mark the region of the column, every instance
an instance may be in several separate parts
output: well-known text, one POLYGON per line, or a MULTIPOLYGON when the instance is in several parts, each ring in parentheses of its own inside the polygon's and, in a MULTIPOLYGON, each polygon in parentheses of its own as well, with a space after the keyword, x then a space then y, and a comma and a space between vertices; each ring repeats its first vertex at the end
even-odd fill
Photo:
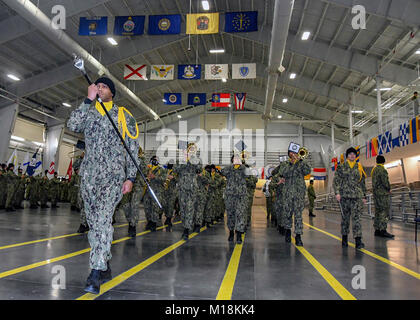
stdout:
MULTIPOLYGON (((352 109, 352 104, 349 104, 349 141, 351 146, 353 146, 353 126, 352 109)), ((352 102, 353 104, 353 100, 352 98, 352 102)))
POLYGON ((7 161, 8 151, 11 136, 13 132, 18 113, 18 104, 13 103, 9 105, 0 109, 0 138, 1 136, 0 143, 0 162, 2 163, 7 161))
POLYGON ((377 78, 376 76, 377 99, 377 104, 378 122, 378 134, 382 134, 383 132, 383 125, 382 114, 381 103, 382 105, 381 96, 381 92, 380 90, 381 86, 381 82, 378 76, 377 78))
POLYGON ((64 133, 64 124, 61 124, 50 127, 48 127, 46 131, 46 139, 44 157, 43 166, 44 170, 49 169, 50 163, 54 161, 56 170, 57 172, 59 165, 59 157, 58 146, 61 144, 64 133))

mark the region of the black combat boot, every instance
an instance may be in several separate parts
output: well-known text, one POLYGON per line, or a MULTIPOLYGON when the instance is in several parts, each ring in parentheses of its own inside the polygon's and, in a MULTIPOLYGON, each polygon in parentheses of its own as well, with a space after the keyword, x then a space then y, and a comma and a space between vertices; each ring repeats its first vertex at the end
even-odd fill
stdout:
POLYGON ((100 270, 92 269, 90 274, 87 279, 86 287, 85 287, 84 291, 94 294, 99 294, 100 290, 101 272, 100 270))
POLYGON ((0 210, 5 209, 5 208, 2 204, 0 207, 0 210))
POLYGON ((17 211, 12 207, 7 207, 6 210, 6 212, 12 212, 17 211))
POLYGON ((211 222, 207 222, 206 224, 207 228, 211 228, 212 224, 211 222))
POLYGON ((182 235, 182 239, 186 241, 189 239, 189 229, 184 228, 184 231, 182 235))
POLYGON ((315 215, 311 212, 309 212, 309 217, 316 217, 316 215, 315 215))
POLYGON ((78 228, 77 233, 86 233, 84 232, 89 231, 89 226, 86 226, 82 224, 80 224, 79 229, 78 228))
POLYGON ((30 209, 36 209, 39 207, 36 205, 32 204, 31 206, 30 204, 30 209))
POLYGON ((200 225, 196 224, 195 224, 193 229, 193 233, 199 233, 200 231, 200 225))
POLYGON ((171 218, 168 218, 168 216, 165 220, 164 224, 168 226, 168 227, 172 227, 172 225, 171 218))
POLYGON ((295 241, 296 246, 303 246, 303 243, 301 239, 301 235, 300 234, 296 234, 295 241))
POLYGON ((240 232, 236 231, 236 243, 238 244, 242 244, 242 232, 240 232))
POLYGON ((381 231, 379 230, 375 230, 374 235, 375 236, 381 236, 381 231))
POLYGON ((75 211, 76 209, 77 208, 73 205, 71 205, 71 211, 75 211))
POLYGON ((136 226, 133 226, 129 225, 128 230, 128 236, 133 238, 136 237, 136 226))
POLYGON ((387 238, 393 239, 394 237, 394 235, 389 233, 385 230, 381 230, 381 236, 387 238))
POLYGON ((24 207, 20 205, 18 206, 14 206, 14 209, 18 210, 19 209, 24 209, 24 207))
POLYGON ((342 247, 348 247, 348 236, 346 235, 342 235, 342 247))
POLYGON ((107 265, 107 270, 105 271, 100 270, 100 284, 102 284, 106 282, 111 280, 112 279, 112 275, 111 270, 110 263, 108 260, 107 265))
POLYGON ((150 229, 152 232, 156 232, 157 224, 156 222, 151 222, 150 229))
POLYGON ((151 226, 151 221, 147 221, 147 223, 145 227, 145 230, 150 230, 151 226))
POLYGON ((361 237, 357 237, 355 238, 356 244, 356 249, 360 249, 364 248, 364 244, 361 239, 361 237))
POLYGON ((285 229, 285 239, 286 243, 290 243, 291 241, 291 230, 289 229, 285 229))
POLYGON ((233 241, 234 239, 234 231, 232 230, 229 231, 229 236, 228 241, 233 241))

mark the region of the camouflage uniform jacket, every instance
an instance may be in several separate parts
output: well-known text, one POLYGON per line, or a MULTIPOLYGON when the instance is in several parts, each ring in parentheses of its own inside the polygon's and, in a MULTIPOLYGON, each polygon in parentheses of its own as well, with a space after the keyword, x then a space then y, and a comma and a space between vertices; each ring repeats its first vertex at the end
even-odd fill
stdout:
POLYGON ((316 199, 316 196, 315 191, 313 185, 309 185, 307 190, 308 192, 307 191, 308 195, 308 198, 316 199))
POLYGON ((182 164, 174 165, 173 169, 174 171, 178 176, 178 188, 185 190, 192 191, 196 191, 198 186, 197 179, 198 174, 201 170, 201 165, 199 164, 192 164, 189 160, 186 164, 182 164))
MULTIPOLYGON (((137 171, 135 165, 126 151, 114 129, 106 115, 102 116, 94 106, 83 102, 80 106, 72 112, 67 123, 68 128, 75 132, 84 133, 86 148, 84 158, 80 168, 80 173, 82 180, 87 179, 93 184, 105 184, 122 182, 129 178, 135 179, 137 171)), ((132 154, 137 156, 139 147, 137 141, 126 136, 125 141, 132 154)), ((136 132, 136 120, 127 114, 127 129, 132 134, 136 132)), ((115 104, 108 112, 114 123, 118 125, 118 117, 119 109, 115 104)))
POLYGON ((211 176, 207 171, 203 169, 201 173, 201 177, 199 174, 197 177, 198 191, 200 192, 207 193, 208 187, 210 183, 211 176))
POLYGON ((337 168, 334 178, 333 183, 334 190, 336 195, 339 194, 344 198, 356 199, 360 199, 366 197, 366 193, 365 176, 363 173, 361 177, 357 163, 351 168, 347 160, 344 164, 340 164, 337 168))
POLYGON ((311 168, 305 161, 299 160, 296 163, 286 162, 280 166, 278 174, 285 179, 285 181, 283 189, 284 193, 283 197, 287 196, 288 197, 293 194, 295 196, 304 199, 306 191, 306 186, 304 178, 307 175, 311 173, 311 168))
POLYGON ((251 176, 247 176, 246 181, 247 188, 248 194, 253 194, 256 188, 256 183, 258 182, 258 178, 257 178, 253 175, 249 175, 251 176))
POLYGON ((387 170, 385 169, 383 165, 378 165, 372 169, 372 174, 371 172, 372 180, 372 187, 374 196, 385 196, 389 195, 391 188, 390 184, 387 170))
POLYGON ((240 165, 236 170, 233 164, 229 166, 225 167, 221 170, 221 174, 226 177, 227 181, 226 183, 225 194, 228 195, 247 195, 247 184, 246 180, 247 176, 247 169, 244 165, 240 165))

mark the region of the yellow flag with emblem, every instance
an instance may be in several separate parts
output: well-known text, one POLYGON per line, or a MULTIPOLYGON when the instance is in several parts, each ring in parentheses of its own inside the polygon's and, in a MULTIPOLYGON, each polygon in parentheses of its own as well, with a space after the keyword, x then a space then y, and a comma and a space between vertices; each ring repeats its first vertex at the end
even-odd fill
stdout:
POLYGON ((198 13, 196 14, 187 14, 186 27, 186 34, 211 34, 219 32, 219 13, 198 13))

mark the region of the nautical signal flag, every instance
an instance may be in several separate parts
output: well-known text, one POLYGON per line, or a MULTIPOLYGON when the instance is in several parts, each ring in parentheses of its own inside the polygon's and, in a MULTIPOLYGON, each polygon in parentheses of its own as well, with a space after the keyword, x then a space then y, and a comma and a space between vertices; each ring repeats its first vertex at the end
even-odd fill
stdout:
POLYGON ((419 128, 419 117, 414 117, 409 123, 410 142, 411 143, 416 143, 420 140, 419 133, 420 135, 419 128))
POLYGON ((189 93, 188 96, 188 105, 195 105, 193 106, 201 105, 205 105, 206 103, 206 93, 189 93))
POLYGON ((114 35, 125 36, 142 35, 144 32, 144 28, 145 16, 116 16, 115 18, 114 29, 114 35))
POLYGON ((201 65, 178 65, 178 79, 187 80, 194 80, 201 79, 201 65))
POLYGON ((214 93, 212 96, 212 106, 215 107, 229 107, 230 103, 230 94, 228 93, 214 93))
POLYGON ((167 105, 181 105, 182 103, 182 94, 180 93, 165 93, 164 96, 164 103, 167 105))
POLYGON ((148 34, 152 35, 171 34, 180 34, 181 30, 181 15, 176 14, 174 15, 152 15, 148 17, 149 21, 148 28, 148 34))
POLYGON ((235 105, 235 109, 238 110, 244 110, 244 106, 246 98, 246 93, 235 93, 234 95, 235 105))
POLYGON ((196 14, 187 14, 186 25, 186 34, 210 34, 219 32, 219 13, 198 13, 196 14))
POLYGON ((402 123, 404 124, 400 124, 399 133, 399 138, 400 146, 402 147, 408 145, 410 140, 410 136, 409 131, 410 131, 410 127, 408 123, 402 123))
POLYGON ((131 65, 125 64, 124 71, 124 79, 127 80, 145 80, 147 79, 146 74, 147 70, 147 66, 143 64, 144 65, 131 65))
POLYGON ((107 35, 108 18, 109 17, 103 16, 105 17, 101 17, 90 19, 85 18, 87 17, 80 17, 79 24, 79 35, 82 36, 104 35, 107 35))
POLYGON ((252 79, 256 78, 256 63, 249 63, 245 64, 232 64, 232 79, 252 79))
POLYGON ((248 11, 246 12, 231 12, 225 14, 225 31, 230 33, 235 32, 249 32, 258 31, 258 11, 248 11))
POLYGON ((357 146, 355 147, 356 151, 356 162, 359 162, 360 160, 360 146, 357 146))
POLYGON ((174 65, 152 65, 151 68, 151 72, 150 79, 153 80, 173 80, 174 78, 174 65))

